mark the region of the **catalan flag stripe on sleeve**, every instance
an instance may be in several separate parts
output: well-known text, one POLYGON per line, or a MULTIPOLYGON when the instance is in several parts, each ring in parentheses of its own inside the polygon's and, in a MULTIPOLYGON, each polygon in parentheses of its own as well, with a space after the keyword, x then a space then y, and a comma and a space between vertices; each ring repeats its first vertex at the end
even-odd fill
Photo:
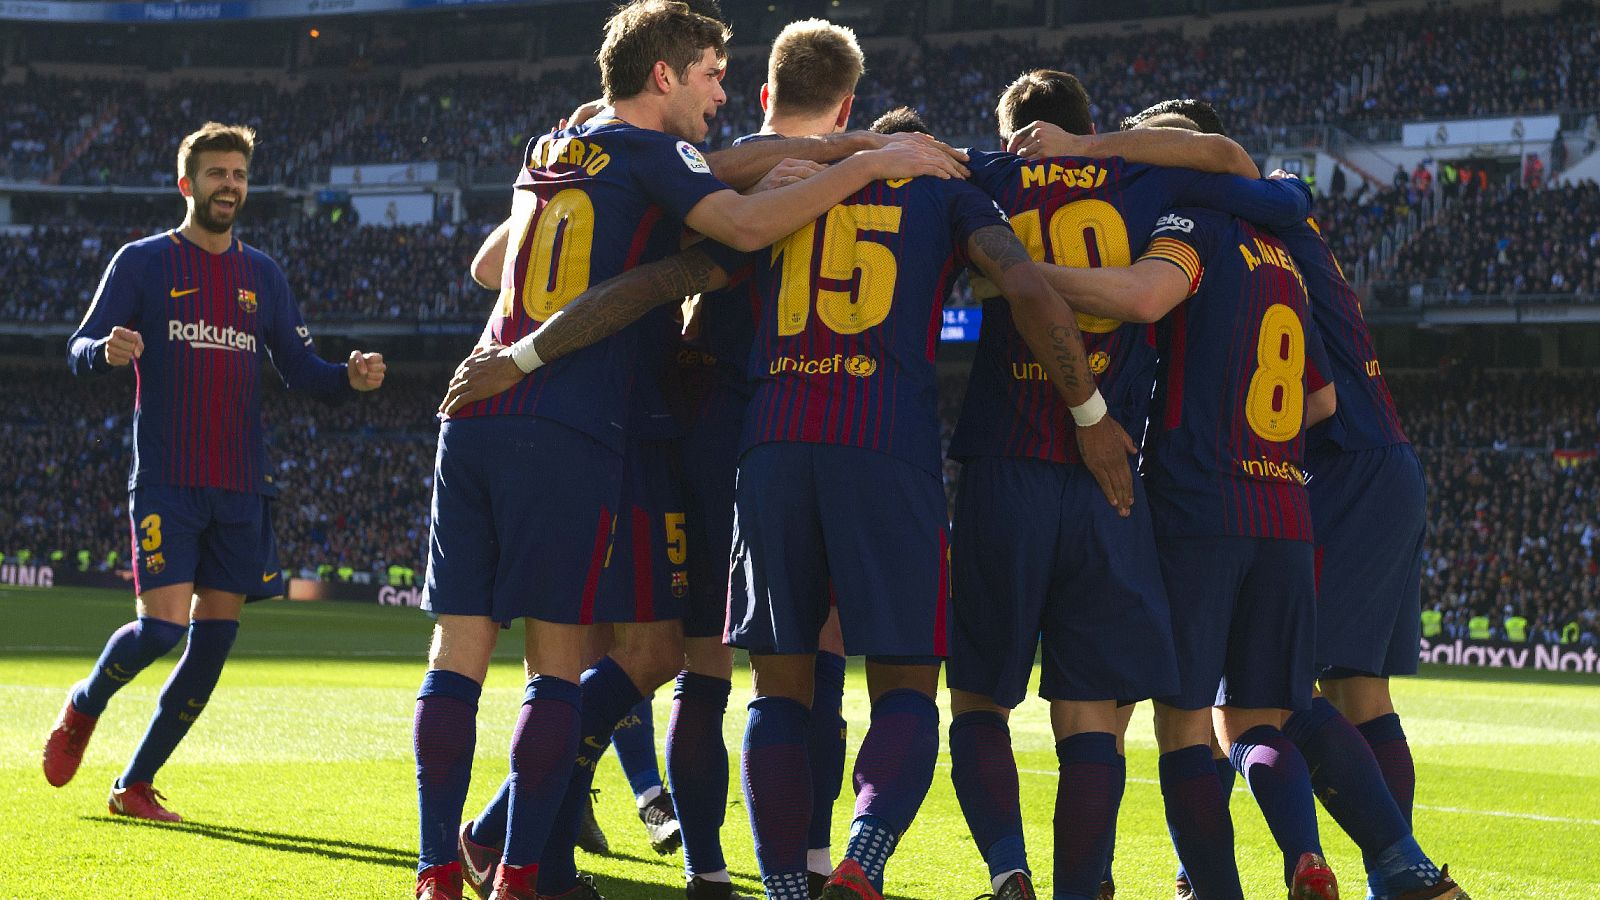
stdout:
POLYGON ((1198 289, 1204 274, 1204 268, 1196 251, 1189 245, 1176 239, 1164 237, 1159 237, 1152 240, 1140 260, 1157 259, 1168 262, 1178 267, 1189 279, 1189 295, 1192 296, 1198 289))

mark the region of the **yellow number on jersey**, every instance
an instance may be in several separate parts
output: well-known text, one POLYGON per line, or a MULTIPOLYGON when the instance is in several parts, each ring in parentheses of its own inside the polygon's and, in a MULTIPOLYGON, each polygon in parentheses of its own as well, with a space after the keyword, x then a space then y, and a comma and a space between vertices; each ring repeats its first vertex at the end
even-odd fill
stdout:
POLYGON ((782 258, 777 306, 779 335, 786 336, 802 333, 808 324, 813 293, 819 321, 838 334, 856 334, 882 323, 890 312, 898 274, 897 261, 888 246, 859 238, 862 231, 899 233, 903 209, 896 206, 861 204, 832 207, 823 224, 821 260, 817 270, 821 278, 850 282, 860 272, 855 291, 830 289, 814 285, 810 277, 816 242, 816 222, 809 224, 772 247, 772 261, 782 258))
POLYGON ((162 543, 161 520, 160 514, 150 514, 142 519, 139 526, 144 532, 144 536, 140 541, 140 548, 147 552, 158 550, 162 543))
MULTIPOLYGON (((1085 199, 1068 203, 1057 209, 1049 221, 1050 263, 1076 268, 1128 266, 1131 262, 1131 248, 1125 223, 1115 207, 1103 200, 1085 199), (1094 253, 1089 252, 1092 242, 1094 253)), ((1035 261, 1046 261, 1040 210, 1031 210, 1011 217, 1012 227, 1035 261)), ((1122 324, 1119 320, 1078 313, 1076 317, 1079 330, 1090 333, 1110 333, 1122 324)))
MULTIPOLYGON (((589 287, 591 257, 595 226, 595 215, 592 202, 586 193, 577 189, 567 189, 557 193, 546 203, 536 222, 531 210, 523 224, 517 252, 531 243, 528 268, 522 286, 522 304, 525 311, 535 322, 543 322, 589 287)), ((513 293, 509 289, 502 294, 502 314, 509 314, 513 293)))
POLYGON ((687 542, 685 524, 685 514, 680 512, 664 514, 664 524, 666 539, 665 545, 669 562, 673 565, 684 565, 687 554, 687 542))
POLYGON ((1273 304, 1264 312, 1258 333, 1257 352, 1257 367, 1251 379, 1245 401, 1246 419, 1253 431, 1264 440, 1279 443, 1291 440, 1300 434, 1304 415, 1305 340, 1301 320, 1292 308, 1284 304, 1273 304))

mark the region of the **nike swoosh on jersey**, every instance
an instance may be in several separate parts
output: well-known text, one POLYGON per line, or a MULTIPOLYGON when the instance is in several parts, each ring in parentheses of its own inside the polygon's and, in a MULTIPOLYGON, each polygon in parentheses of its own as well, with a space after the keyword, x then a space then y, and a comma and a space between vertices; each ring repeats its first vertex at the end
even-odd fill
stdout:
POLYGON ((169 292, 171 298, 177 298, 198 292, 200 288, 195 288, 183 290, 172 288, 169 292))

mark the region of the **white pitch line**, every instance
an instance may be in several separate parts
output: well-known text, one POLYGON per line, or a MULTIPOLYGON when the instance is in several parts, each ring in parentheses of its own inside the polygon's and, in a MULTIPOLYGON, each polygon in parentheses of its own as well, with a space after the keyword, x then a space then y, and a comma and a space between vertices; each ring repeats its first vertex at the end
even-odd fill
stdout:
MULTIPOLYGON (((1492 810, 1480 810, 1454 807, 1414 804, 1415 809, 1463 815, 1487 816, 1517 819, 1549 823, 1600 827, 1600 820, 1492 810)), ((1059 777, 1059 771, 1024 769, 1019 768, 1018 773, 1032 776, 1051 777, 1059 777)), ((1126 780, 1130 783, 1145 785, 1159 785, 1159 780, 1129 776, 1126 780)), ((1236 785, 1233 790, 1239 793, 1248 793, 1248 788, 1236 785)), ((949 762, 939 762, 940 767, 949 767, 949 762)))

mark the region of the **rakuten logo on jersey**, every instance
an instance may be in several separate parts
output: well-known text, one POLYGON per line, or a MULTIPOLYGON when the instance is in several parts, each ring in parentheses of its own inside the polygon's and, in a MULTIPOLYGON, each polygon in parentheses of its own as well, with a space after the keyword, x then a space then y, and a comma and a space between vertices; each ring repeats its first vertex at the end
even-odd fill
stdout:
POLYGON ((194 349, 217 349, 255 353, 257 349, 257 339, 254 334, 231 327, 219 328, 202 320, 191 323, 169 320, 167 333, 169 340, 186 342, 194 349))

